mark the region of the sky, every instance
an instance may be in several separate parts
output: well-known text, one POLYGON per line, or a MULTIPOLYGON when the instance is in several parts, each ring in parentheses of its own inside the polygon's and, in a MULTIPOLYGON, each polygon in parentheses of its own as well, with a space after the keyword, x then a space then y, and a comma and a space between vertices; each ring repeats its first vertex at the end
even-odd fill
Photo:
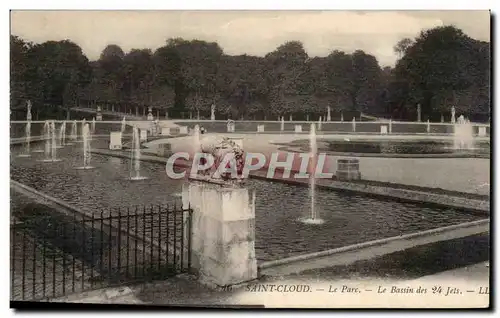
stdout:
POLYGON ((471 37, 479 40, 490 41, 490 11, 11 11, 11 33, 29 41, 40 43, 49 40, 59 40, 68 39, 78 44, 89 59, 96 60, 107 44, 118 44, 126 53, 134 48, 149 48, 153 50, 164 45, 167 38, 178 37, 218 42, 226 54, 234 55, 247 54, 262 56, 289 40, 302 41, 309 56, 325 56, 335 49, 350 52, 359 49, 376 56, 381 66, 393 66, 397 58, 393 50, 394 45, 404 37, 414 38, 423 29, 452 24, 460 28, 471 37))

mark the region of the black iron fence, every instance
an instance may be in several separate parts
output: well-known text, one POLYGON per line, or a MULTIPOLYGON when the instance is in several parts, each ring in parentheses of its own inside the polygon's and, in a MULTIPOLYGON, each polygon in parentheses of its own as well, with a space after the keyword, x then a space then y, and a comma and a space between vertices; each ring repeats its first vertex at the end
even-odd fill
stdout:
POLYGON ((11 223, 11 300, 41 300, 60 297, 68 294, 112 286, 164 279, 189 270, 190 266, 191 218, 192 210, 173 206, 145 206, 109 211, 100 211, 92 216, 59 214, 44 205, 34 204, 29 208, 24 209, 22 214, 15 216, 11 223))

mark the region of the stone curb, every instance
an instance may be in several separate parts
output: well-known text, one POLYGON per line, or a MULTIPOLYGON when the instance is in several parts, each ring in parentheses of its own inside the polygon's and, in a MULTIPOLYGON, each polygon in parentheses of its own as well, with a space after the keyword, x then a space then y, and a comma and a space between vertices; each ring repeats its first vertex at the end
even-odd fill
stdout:
POLYGON ((454 231, 468 229, 476 227, 480 229, 474 232, 484 232, 489 230, 490 220, 488 219, 483 219, 481 220, 475 221, 454 225, 434 229, 398 236, 391 237, 372 241, 355 244, 338 248, 307 254, 271 261, 261 263, 258 267, 259 270, 263 270, 275 267, 291 265, 306 261, 337 255, 340 257, 341 254, 377 247, 399 242, 409 242, 416 239, 441 235, 448 233, 452 233, 454 231))

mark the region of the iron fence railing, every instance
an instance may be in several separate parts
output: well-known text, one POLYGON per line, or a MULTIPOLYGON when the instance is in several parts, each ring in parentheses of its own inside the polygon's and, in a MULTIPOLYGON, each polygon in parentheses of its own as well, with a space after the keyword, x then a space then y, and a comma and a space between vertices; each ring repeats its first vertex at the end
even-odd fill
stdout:
POLYGON ((99 212, 90 216, 75 215, 70 217, 56 213, 47 209, 31 209, 30 213, 15 216, 11 224, 11 300, 40 300, 61 297, 67 294, 105 287, 167 278, 189 270, 191 263, 190 257, 191 235, 191 208, 185 209, 175 206, 144 206, 138 207, 99 212))

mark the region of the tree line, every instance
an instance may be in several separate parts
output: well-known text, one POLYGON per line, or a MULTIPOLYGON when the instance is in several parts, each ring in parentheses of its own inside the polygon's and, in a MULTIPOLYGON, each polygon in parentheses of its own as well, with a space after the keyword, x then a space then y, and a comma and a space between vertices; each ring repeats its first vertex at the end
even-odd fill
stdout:
POLYGON ((288 41, 263 57, 247 55, 228 56, 217 43, 179 38, 168 39, 163 46, 154 51, 150 49, 133 49, 126 54, 118 45, 108 45, 102 52, 98 60, 90 61, 77 44, 69 40, 30 43, 14 35, 10 37, 11 51, 11 109, 23 108, 27 99, 31 100, 34 108, 42 109, 54 105, 70 108, 79 105, 83 107, 106 103, 112 103, 167 108, 172 117, 188 112, 199 112, 209 115, 211 105, 215 104, 218 113, 230 118, 275 118, 292 114, 298 119, 310 115, 312 120, 324 114, 328 105, 334 115, 343 112, 358 112, 402 120, 415 120, 417 104, 421 105, 422 119, 438 120, 442 114, 448 114, 451 106, 456 107, 457 113, 487 120, 490 112, 490 43, 473 39, 454 26, 444 26, 422 31, 415 39, 406 38, 397 43, 394 48, 399 57, 394 67, 381 67, 374 56, 361 50, 348 53, 335 49, 327 57, 309 57, 300 41, 288 41))

